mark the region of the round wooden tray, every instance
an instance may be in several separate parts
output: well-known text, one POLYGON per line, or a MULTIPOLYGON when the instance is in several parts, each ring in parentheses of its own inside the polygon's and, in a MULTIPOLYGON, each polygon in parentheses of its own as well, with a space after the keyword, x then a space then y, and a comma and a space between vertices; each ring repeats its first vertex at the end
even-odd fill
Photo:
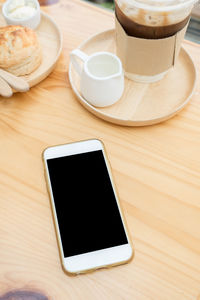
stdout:
MULTIPOLYGON (((125 88, 123 96, 117 103, 105 108, 97 108, 88 103, 80 94, 80 79, 70 62, 69 67, 69 77, 72 88, 78 99, 85 108, 98 117, 113 123, 126 126, 145 126, 159 123, 170 118, 182 110, 189 101, 194 91, 196 80, 196 70, 193 62, 188 53, 182 48, 177 62, 176 66, 170 70, 162 80, 156 83, 147 84, 137 83, 126 78, 125 79, 125 88)), ((79 48, 89 55, 98 51, 107 51, 115 53, 115 31, 112 29, 93 36, 84 42, 79 48)))
MULTIPOLYGON (((53 19, 45 13, 41 11, 41 22, 39 26, 36 31, 42 48, 43 56, 42 62, 40 66, 36 70, 30 74, 22 77, 26 79, 30 86, 31 87, 37 84, 47 77, 51 73, 54 68, 59 57, 61 53, 62 47, 62 36, 60 31, 53 19)), ((0 16, 0 26, 5 26, 6 24, 2 14, 0 16)))

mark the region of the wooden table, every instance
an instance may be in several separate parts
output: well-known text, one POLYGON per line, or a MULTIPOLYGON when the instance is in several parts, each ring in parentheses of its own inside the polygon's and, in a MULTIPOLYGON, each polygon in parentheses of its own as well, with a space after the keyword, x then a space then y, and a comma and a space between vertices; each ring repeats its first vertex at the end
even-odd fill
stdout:
MULTIPOLYGON (((69 52, 92 34, 115 26, 113 14, 78 0, 63 0, 44 9, 52 15, 62 30, 64 38, 64 46, 62 55, 54 72, 45 80, 25 94, 17 94, 9 99, 0 98, 0 299, 53 300, 116 300, 120 299, 127 300, 189 300, 200 299, 200 121, 200 81, 198 81, 196 92, 191 101, 182 112, 172 119, 159 125, 141 128, 130 128, 109 124, 95 117, 83 108, 72 93, 68 79, 69 52), (71 142, 90 138, 99 138, 104 142, 106 147, 135 249, 135 258, 130 264, 75 277, 71 277, 65 274, 61 267, 49 201, 44 178, 41 154, 44 148, 51 145, 71 142), (9 298, 1 295, 14 290, 30 290, 29 296, 22 298, 15 292, 9 294, 9 298), (31 291, 38 292, 31 299, 31 291), (39 296, 40 292, 47 297, 39 296)), ((200 47, 187 41, 183 44, 193 58, 199 73, 200 67, 200 47)))

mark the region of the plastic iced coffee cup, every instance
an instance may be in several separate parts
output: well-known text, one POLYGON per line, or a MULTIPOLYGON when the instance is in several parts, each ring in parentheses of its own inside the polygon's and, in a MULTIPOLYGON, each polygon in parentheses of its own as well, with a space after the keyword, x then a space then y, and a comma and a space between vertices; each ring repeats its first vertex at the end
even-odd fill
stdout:
POLYGON ((160 80, 175 63, 174 57, 178 55, 177 51, 180 51, 180 45, 182 41, 190 18, 191 12, 197 0, 115 0, 116 29, 117 45, 117 53, 123 63, 126 77, 127 77, 138 82, 154 82, 160 80), (167 52, 168 47, 172 52, 167 52), (134 65, 134 59, 136 62, 134 65))

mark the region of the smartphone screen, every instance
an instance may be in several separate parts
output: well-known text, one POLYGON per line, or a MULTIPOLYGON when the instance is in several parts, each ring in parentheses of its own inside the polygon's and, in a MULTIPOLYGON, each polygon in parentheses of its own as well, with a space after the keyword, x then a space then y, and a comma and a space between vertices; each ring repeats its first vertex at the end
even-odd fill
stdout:
POLYGON ((90 252, 127 244, 128 242, 113 189, 102 150, 89 152, 55 158, 47 159, 47 165, 55 206, 60 233, 64 253, 64 257, 69 257, 90 252))

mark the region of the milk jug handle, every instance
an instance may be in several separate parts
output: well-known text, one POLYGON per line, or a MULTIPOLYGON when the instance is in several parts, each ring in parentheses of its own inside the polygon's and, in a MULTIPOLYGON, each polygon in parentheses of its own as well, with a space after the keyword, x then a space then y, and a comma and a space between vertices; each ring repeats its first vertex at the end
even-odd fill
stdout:
POLYGON ((78 59, 82 60, 84 64, 87 59, 88 59, 88 55, 85 54, 85 53, 78 49, 73 50, 70 54, 70 59, 75 69, 79 75, 81 75, 82 69, 80 63, 79 64, 78 59))

